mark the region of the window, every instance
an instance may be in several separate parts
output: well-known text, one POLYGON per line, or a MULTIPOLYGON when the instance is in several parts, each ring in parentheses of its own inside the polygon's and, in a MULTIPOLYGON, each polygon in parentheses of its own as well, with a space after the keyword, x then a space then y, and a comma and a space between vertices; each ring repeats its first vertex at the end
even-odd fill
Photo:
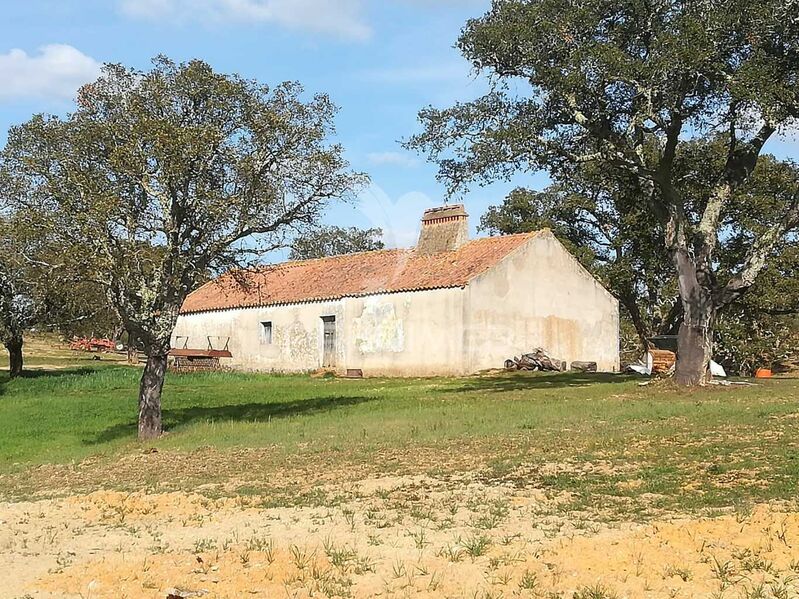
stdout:
POLYGON ((261 340, 262 344, 272 344, 272 321, 265 321, 261 323, 261 340))

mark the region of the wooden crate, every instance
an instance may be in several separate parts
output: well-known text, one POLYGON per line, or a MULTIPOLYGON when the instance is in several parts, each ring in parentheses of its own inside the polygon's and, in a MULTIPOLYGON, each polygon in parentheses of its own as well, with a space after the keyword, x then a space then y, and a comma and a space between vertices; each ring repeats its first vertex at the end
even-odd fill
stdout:
POLYGON ((673 351, 652 349, 649 353, 651 361, 653 374, 663 374, 668 372, 676 363, 676 355, 673 351))

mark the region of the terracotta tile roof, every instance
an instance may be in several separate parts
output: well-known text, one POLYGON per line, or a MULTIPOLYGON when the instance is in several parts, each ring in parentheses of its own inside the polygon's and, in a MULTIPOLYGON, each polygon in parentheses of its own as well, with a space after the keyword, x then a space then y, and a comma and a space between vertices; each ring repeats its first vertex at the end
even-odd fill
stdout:
POLYGON ((537 233, 529 233, 474 239, 456 250, 430 255, 419 255, 412 249, 395 249, 367 252, 310 260, 287 262, 254 270, 227 273, 203 286, 189 295, 182 306, 182 314, 237 308, 255 307, 327 300, 383 293, 465 286, 473 278, 494 265, 537 233))

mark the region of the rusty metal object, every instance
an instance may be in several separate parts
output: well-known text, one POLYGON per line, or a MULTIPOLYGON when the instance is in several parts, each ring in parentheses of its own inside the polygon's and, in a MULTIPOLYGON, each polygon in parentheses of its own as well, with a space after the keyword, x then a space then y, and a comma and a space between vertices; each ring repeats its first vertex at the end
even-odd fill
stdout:
POLYGON ((70 343, 70 349, 75 351, 96 352, 113 352, 117 350, 117 343, 107 338, 79 338, 75 337, 70 343))
POLYGON ((175 341, 183 346, 169 350, 168 355, 171 359, 169 370, 173 372, 183 373, 216 371, 221 369, 220 358, 232 358, 232 353, 228 350, 229 338, 225 338, 223 349, 214 349, 214 340, 222 338, 207 336, 207 349, 188 348, 188 337, 178 337, 175 341))

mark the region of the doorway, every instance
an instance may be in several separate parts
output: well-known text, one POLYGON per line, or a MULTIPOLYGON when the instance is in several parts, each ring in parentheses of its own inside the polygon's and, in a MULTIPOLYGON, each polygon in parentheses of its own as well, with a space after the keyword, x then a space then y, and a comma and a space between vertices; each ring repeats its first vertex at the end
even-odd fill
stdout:
POLYGON ((322 316, 323 326, 323 353, 322 368, 334 368, 336 365, 336 316, 322 316))

